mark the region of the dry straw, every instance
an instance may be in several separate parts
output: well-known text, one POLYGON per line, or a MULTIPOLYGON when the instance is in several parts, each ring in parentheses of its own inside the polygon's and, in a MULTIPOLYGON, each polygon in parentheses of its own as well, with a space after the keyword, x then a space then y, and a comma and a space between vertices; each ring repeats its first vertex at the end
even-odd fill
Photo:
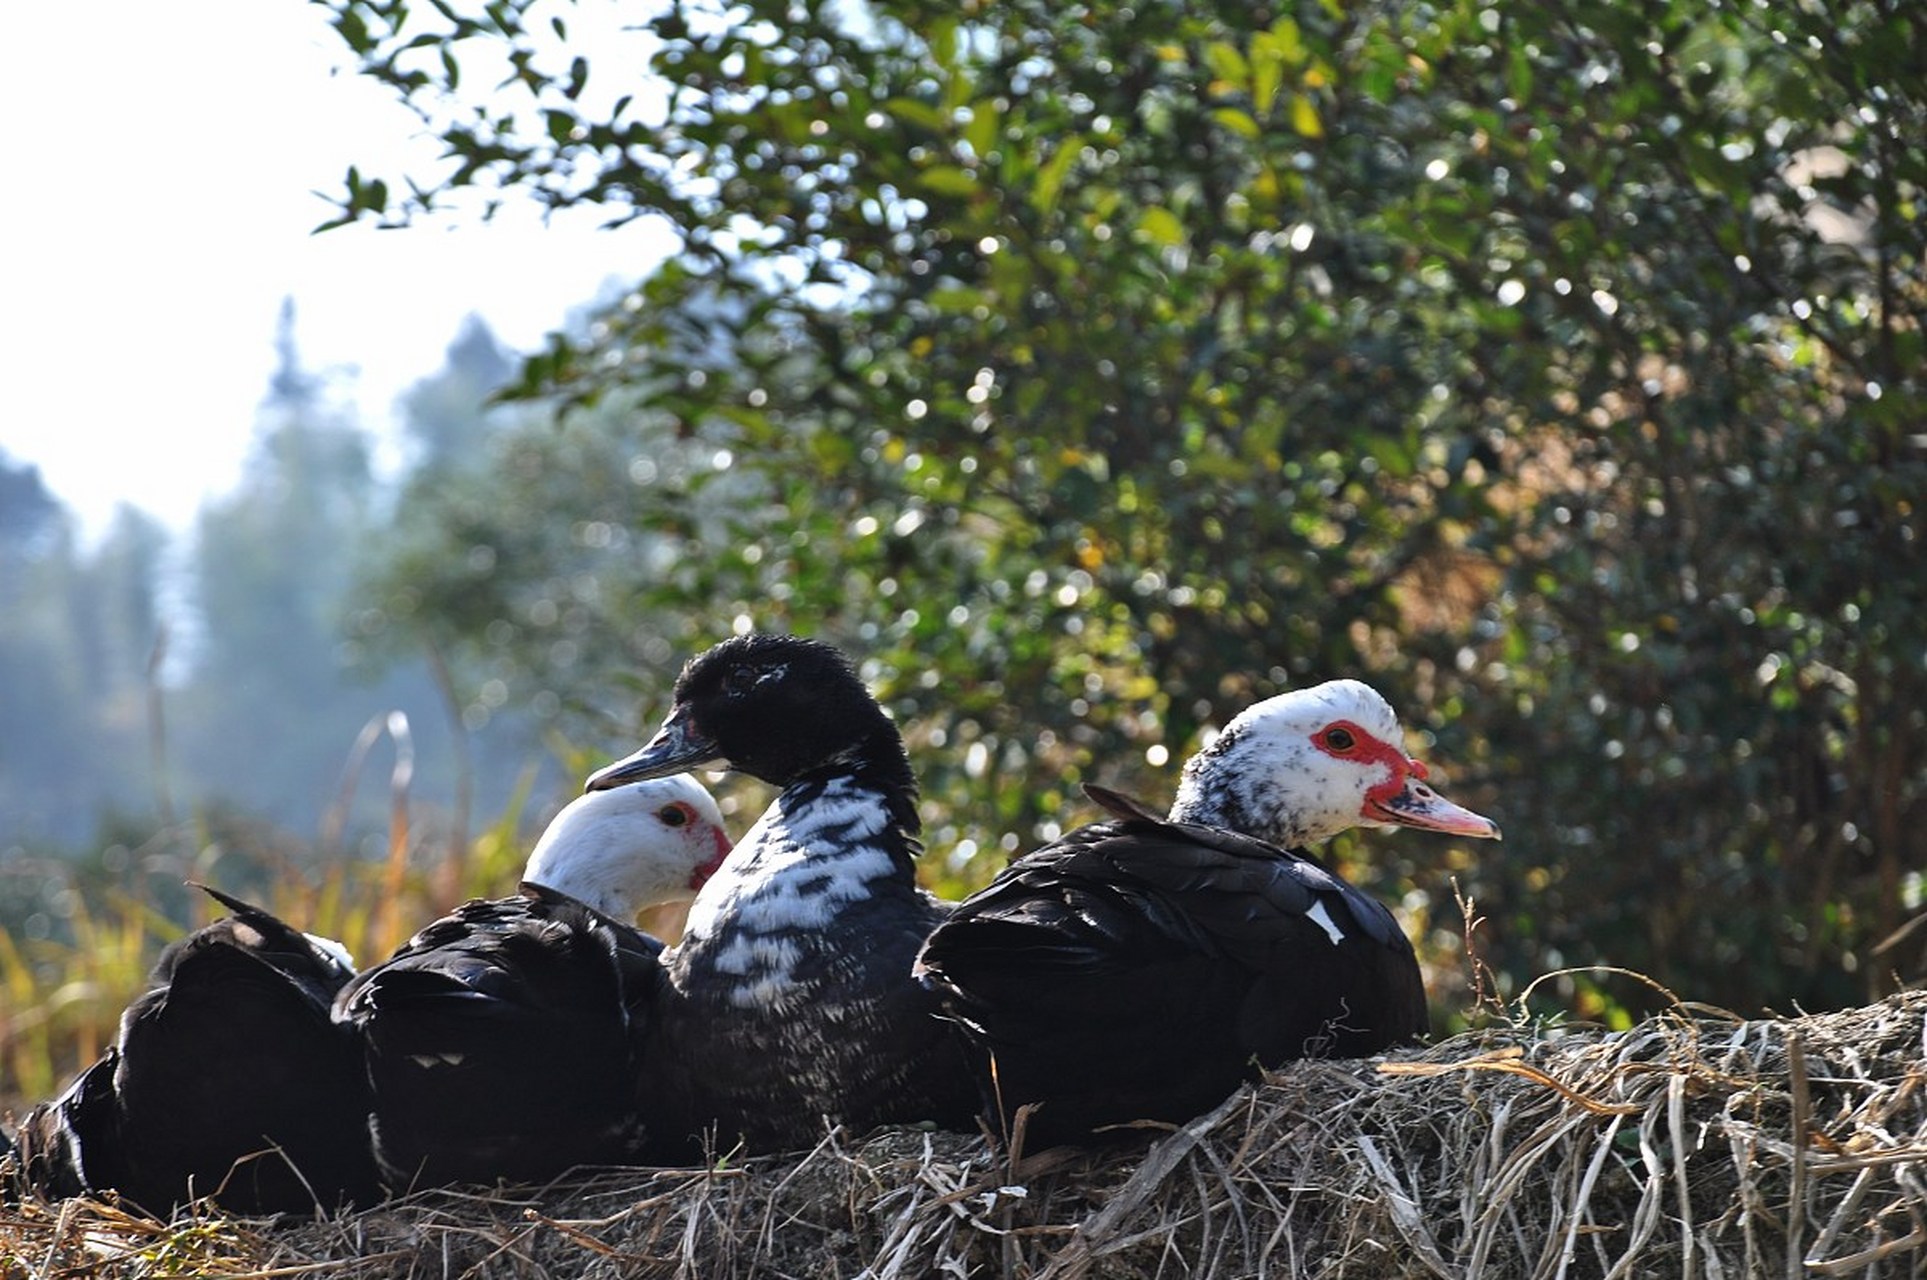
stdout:
POLYGON ((858 1141, 836 1132, 798 1158, 724 1161, 706 1170, 622 1170, 537 1190, 422 1194, 328 1222, 268 1223, 202 1215, 161 1227, 93 1203, 29 1204, 0 1215, 5 1277, 343 1277, 351 1280, 654 1277, 1428 1277, 1912 1277, 1927 1270, 1927 992, 1908 992, 1867 1008, 1780 1020, 1749 1020, 1689 1005, 1620 1033, 1517 1027, 1475 1033, 1379 1062, 1298 1063, 1182 1129, 1141 1136, 1108 1153, 1048 1153, 1016 1164, 980 1139, 894 1129, 858 1141))

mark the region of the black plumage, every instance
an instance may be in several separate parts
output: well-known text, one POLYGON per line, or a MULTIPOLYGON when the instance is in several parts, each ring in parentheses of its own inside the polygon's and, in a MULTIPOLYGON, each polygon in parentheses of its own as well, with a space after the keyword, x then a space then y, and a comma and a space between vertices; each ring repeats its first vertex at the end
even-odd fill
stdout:
POLYGON ((937 1002, 909 974, 917 949, 947 908, 915 886, 914 859, 919 850, 916 787, 899 734, 842 654, 827 645, 787 636, 752 635, 724 642, 692 660, 677 679, 673 710, 648 746, 590 779, 591 789, 705 764, 745 771, 780 788, 780 793, 693 904, 682 941, 662 957, 667 981, 643 1067, 652 1133, 687 1135, 680 1154, 697 1154, 701 1138, 758 1152, 808 1147, 820 1138, 826 1120, 861 1130, 883 1123, 929 1121, 962 1128, 971 1124, 976 1101, 961 1046, 936 1014, 937 1002))
POLYGON ((372 1098, 368 1132, 384 1180, 395 1190, 454 1183, 540 1182, 578 1165, 632 1163, 650 1158, 638 1102, 642 1047, 652 1033, 652 1009, 663 981, 658 959, 663 945, 628 922, 640 907, 689 898, 725 857, 731 846, 714 799, 693 778, 678 774, 578 797, 553 820, 531 855, 517 896, 469 902, 418 932, 388 960, 361 973, 339 994, 334 1016, 362 1045, 372 1098))
POLYGON ((1259 1068, 1296 1058, 1364 1056, 1423 1034, 1427 1005, 1412 947, 1389 912, 1310 857, 1232 832, 1140 816, 1083 827, 1023 858, 954 912, 923 949, 917 970, 942 997, 967 1037, 981 1050, 982 1087, 1006 1133, 1020 1105, 1038 1104, 1026 1128, 1032 1147, 1079 1139, 1102 1127, 1142 1120, 1179 1122, 1218 1103, 1259 1068), (1313 917, 1321 911, 1341 937, 1313 917))
POLYGON ((372 1200, 379 1193, 362 1128, 368 1102, 355 1043, 329 1020, 330 1002, 353 972, 344 959, 264 910, 213 889, 205 889, 233 913, 171 945, 156 964, 149 989, 124 1012, 115 1043, 59 1097, 28 1112, 15 1137, 25 1182, 51 1197, 113 1192, 151 1213, 166 1215, 176 1207, 211 1194, 229 1211, 247 1214, 303 1212, 372 1200))
POLYGON ((577 1165, 634 1162, 642 1152, 635 1102, 639 1054, 660 972, 660 942, 561 893, 526 883, 513 899, 471 901, 415 935, 387 961, 362 973, 341 993, 338 1018, 359 1034, 377 1107, 369 1123, 373 1149, 385 1181, 396 1189, 461 1182, 541 1181, 577 1165))
POLYGON ((209 889, 235 913, 168 948, 154 972, 153 987, 126 1010, 116 1043, 60 1097, 29 1112, 16 1139, 22 1182, 50 1198, 114 1192, 158 1214, 210 1192, 229 1210, 261 1213, 370 1202, 383 1193, 375 1155, 379 1149, 390 1183, 549 1177, 576 1163, 635 1156, 638 1011, 659 979, 656 942, 616 917, 692 895, 730 848, 715 801, 694 779, 677 775, 578 798, 552 820, 524 868, 533 883, 505 902, 473 902, 417 934, 391 961, 356 978, 340 948, 299 933, 260 909, 209 889))

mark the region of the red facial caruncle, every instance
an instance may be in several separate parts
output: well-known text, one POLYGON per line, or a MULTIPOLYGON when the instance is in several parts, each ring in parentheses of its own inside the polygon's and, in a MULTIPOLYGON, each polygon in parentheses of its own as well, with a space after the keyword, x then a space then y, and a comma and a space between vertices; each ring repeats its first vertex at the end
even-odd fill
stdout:
MULTIPOLYGON (((733 846, 726 832, 720 826, 712 826, 710 831, 714 844, 714 854, 699 864, 692 873, 688 887, 692 890, 699 890, 718 870, 733 846)), ((658 811, 657 818, 670 828, 682 828, 698 821, 699 816, 691 805, 683 802, 675 802, 658 811)))
POLYGON ((1499 838, 1498 826, 1483 816, 1452 803, 1425 784, 1430 774, 1425 765, 1347 719, 1330 722, 1311 736, 1312 745, 1331 757, 1368 766, 1384 765, 1386 777, 1366 789, 1360 811, 1360 820, 1379 824, 1408 826, 1480 838, 1499 838))
POLYGON ((1312 742, 1322 751, 1336 758, 1366 765, 1385 765, 1388 771, 1386 779, 1366 790, 1366 804, 1368 809, 1375 804, 1381 805, 1404 789, 1408 776, 1422 780, 1428 777, 1428 771, 1422 763, 1408 756, 1400 749, 1376 737, 1352 721, 1341 719, 1330 723, 1312 736, 1312 742))

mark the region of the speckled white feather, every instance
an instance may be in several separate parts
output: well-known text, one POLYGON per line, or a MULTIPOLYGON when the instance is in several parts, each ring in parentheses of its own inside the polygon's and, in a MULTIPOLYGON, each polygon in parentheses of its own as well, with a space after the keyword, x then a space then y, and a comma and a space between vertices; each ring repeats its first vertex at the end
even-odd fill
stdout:
POLYGON ((788 990, 789 974, 802 955, 802 939, 826 929, 846 906, 869 896, 873 882, 893 876, 896 865, 889 850, 877 841, 887 827, 887 814, 874 791, 851 779, 837 777, 813 792, 807 804, 787 805, 779 796, 697 896, 686 921, 683 946, 712 944, 707 963, 717 971, 745 980, 730 990, 731 1002, 744 1008, 781 1004, 788 990))
POLYGON ((645 905, 688 899, 695 892, 691 883, 699 869, 716 861, 729 847, 722 816, 714 799, 692 776, 680 774, 583 794, 559 812, 548 826, 527 860, 522 879, 569 895, 613 917, 629 921, 645 905), (665 820, 664 812, 680 806, 694 817, 676 826, 665 820))
POLYGON ((700 893, 691 909, 684 935, 706 939, 723 928, 757 934, 819 929, 830 922, 842 906, 867 895, 869 882, 891 874, 894 863, 888 850, 872 842, 885 831, 886 815, 873 792, 846 778, 830 781, 808 804, 791 811, 779 801, 768 809, 700 893))
POLYGON ((1275 696, 1245 709, 1185 765, 1179 791, 1168 816, 1173 820, 1233 829, 1287 848, 1327 838, 1362 823, 1361 810, 1368 790, 1391 776, 1386 764, 1340 760, 1316 748, 1311 735, 1335 721, 1347 719, 1383 742, 1402 748, 1402 732, 1393 709, 1377 691, 1357 680, 1341 679, 1275 696))

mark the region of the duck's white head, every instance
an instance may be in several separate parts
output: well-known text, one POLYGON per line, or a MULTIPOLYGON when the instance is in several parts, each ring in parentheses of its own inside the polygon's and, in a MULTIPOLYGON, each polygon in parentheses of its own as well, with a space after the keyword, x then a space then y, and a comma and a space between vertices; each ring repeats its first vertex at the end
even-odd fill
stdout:
POLYGON ((1353 826, 1408 826, 1478 838, 1499 838, 1499 827, 1489 819, 1448 801, 1426 783, 1427 768, 1404 751, 1402 730, 1390 705, 1373 689, 1357 680, 1341 679, 1279 695, 1249 707, 1186 763, 1170 819, 1232 829, 1286 847, 1326 839, 1353 826))
POLYGON ((717 804, 704 787, 688 774, 677 774, 583 794, 560 811, 547 827, 527 861, 522 878, 576 898, 611 916, 628 922, 644 907, 689 899, 716 870, 732 847, 717 804))

